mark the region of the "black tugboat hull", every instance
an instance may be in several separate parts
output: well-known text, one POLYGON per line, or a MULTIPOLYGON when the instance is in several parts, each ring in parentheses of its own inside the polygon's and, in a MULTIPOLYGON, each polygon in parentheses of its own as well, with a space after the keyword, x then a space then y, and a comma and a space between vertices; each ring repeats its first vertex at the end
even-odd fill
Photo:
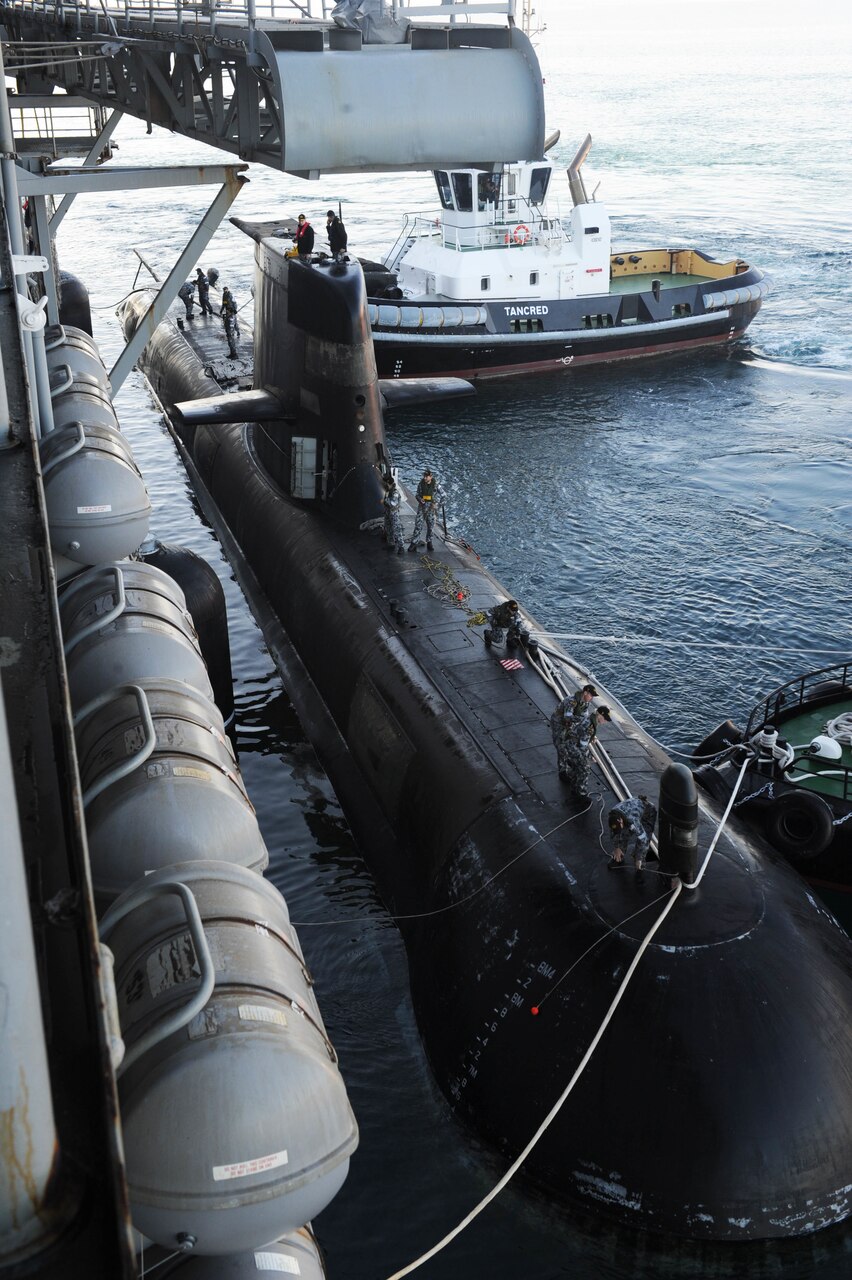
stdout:
POLYGON ((765 277, 757 268, 751 268, 744 274, 712 282, 713 295, 730 297, 731 304, 714 310, 704 307, 707 284, 663 291, 657 299, 652 292, 530 303, 493 302, 469 304, 485 317, 479 325, 453 325, 464 305, 422 299, 391 301, 378 297, 369 299, 378 373, 381 378, 454 376, 472 379, 560 371, 578 367, 687 352, 703 347, 724 345, 741 337, 760 310, 765 277), (439 323, 434 314, 443 313, 439 323))
MULTIPOLYGON (((597 812, 582 818, 559 796, 545 716, 553 698, 527 668, 510 676, 457 615, 422 589, 429 575, 417 559, 388 557, 375 539, 286 496, 260 460, 273 455, 265 425, 178 428, 225 536, 235 540, 298 656, 299 676, 289 691, 334 783, 382 894, 405 935, 415 1004, 427 1053, 455 1112, 507 1154, 518 1154, 555 1102, 596 1032, 645 931, 666 901, 654 875, 646 888, 605 870, 597 812)), ((852 1213, 852 1113, 847 1066, 852 1050, 852 948, 835 923, 810 903, 794 873, 759 856, 739 834, 724 838, 706 886, 667 921, 574 1093, 525 1164, 525 1171, 551 1192, 592 1206, 636 1227, 712 1239, 754 1239, 811 1232, 852 1213)), ((320 419, 290 430, 333 431, 321 414, 327 378, 337 413, 349 399, 357 425, 371 417, 367 348, 348 366, 345 343, 318 338, 330 308, 319 306, 285 360, 305 359, 296 379, 300 401, 319 408, 320 419)), ((211 392, 208 378, 182 335, 166 324, 146 348, 145 371, 166 407, 211 392)), ((641 786, 651 784, 668 761, 625 712, 617 709, 608 748, 641 786)), ((499 585, 470 555, 442 543, 439 552, 478 608, 501 597, 499 585)), ((286 288, 286 267, 270 266, 260 245, 259 317, 269 320, 272 284, 286 288)), ((262 350, 256 362, 256 385, 274 382, 274 351, 262 350)))
POLYGON ((421 333, 409 341, 401 335, 373 329, 378 375, 383 378, 459 377, 472 380, 529 374, 562 372, 574 368, 671 355, 708 347, 723 346, 743 336, 751 318, 733 329, 728 321, 715 321, 712 326, 695 326, 661 335, 654 341, 646 334, 609 334, 589 340, 565 335, 534 335, 497 347, 491 335, 472 336, 450 343, 440 334, 421 333))

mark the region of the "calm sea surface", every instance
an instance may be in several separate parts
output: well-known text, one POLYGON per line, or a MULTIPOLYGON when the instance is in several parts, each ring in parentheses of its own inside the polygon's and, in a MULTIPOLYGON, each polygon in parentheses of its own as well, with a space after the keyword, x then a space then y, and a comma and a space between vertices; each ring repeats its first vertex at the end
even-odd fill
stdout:
MULTIPOLYGON (((611 210, 618 247, 693 244, 713 254, 742 256, 770 272, 775 288, 744 341, 732 352, 486 385, 472 402, 397 413, 388 420, 391 448, 409 484, 430 464, 450 492, 449 518, 511 591, 666 745, 688 749, 725 716, 743 717, 761 691, 850 651, 852 504, 852 198, 848 136, 851 29, 845 7, 738 0, 570 4, 539 0, 548 125, 563 132, 554 154, 566 166, 588 130, 595 140, 587 172, 611 210)), ((361 1127, 361 1143, 346 1187, 317 1223, 333 1278, 380 1280, 433 1244, 488 1192, 503 1168, 455 1123, 427 1068, 411 1009, 404 952, 215 538, 207 528, 141 376, 133 374, 118 399, 119 414, 148 480, 161 539, 190 546, 216 564, 226 587, 231 621, 240 760, 271 854, 271 876, 285 894, 318 983, 320 1001, 361 1127)), ((797 1243, 721 1250, 663 1244, 584 1220, 542 1203, 520 1183, 509 1188, 451 1247, 417 1273, 437 1280, 672 1277, 848 1277, 852 1272, 852 1230, 846 1228, 797 1243)), ((77 199, 58 236, 62 264, 88 282, 105 359, 120 349, 114 305, 134 284, 134 245, 165 274, 214 194, 209 188, 77 199)), ((377 257, 395 238, 402 212, 437 205, 429 175, 326 177, 313 184, 254 167, 233 212, 248 218, 305 212, 322 229, 325 209, 341 200, 353 251, 377 257)), ((122 164, 212 162, 217 153, 127 120, 117 134, 122 164)), ((224 225, 203 257, 244 302, 250 298, 252 246, 233 226, 224 225)), ((612 1087, 630 1088, 634 1063, 612 1087)))

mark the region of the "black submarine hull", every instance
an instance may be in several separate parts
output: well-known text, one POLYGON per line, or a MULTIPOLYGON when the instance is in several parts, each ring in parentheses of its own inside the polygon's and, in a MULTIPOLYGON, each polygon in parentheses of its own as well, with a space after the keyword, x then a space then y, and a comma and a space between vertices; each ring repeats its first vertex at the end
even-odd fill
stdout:
MULTIPOLYGON (((520 1152, 561 1094, 599 1027, 643 936, 667 902, 668 883, 608 872, 600 837, 602 815, 615 798, 609 774, 593 768, 591 809, 565 805, 546 722, 555 698, 526 660, 508 673, 451 601, 424 590, 436 577, 421 558, 388 556, 376 534, 360 527, 382 511, 371 473, 387 459, 360 269, 290 266, 279 244, 259 242, 256 299, 259 333, 275 333, 274 341, 256 343, 255 387, 275 389, 289 407, 281 423, 181 427, 175 403, 212 394, 200 327, 188 337, 167 321, 145 349, 144 370, 168 412, 226 534, 238 546, 298 656, 304 686, 289 689, 343 804, 380 891, 405 937, 415 1006, 429 1061, 456 1114, 508 1156, 520 1152), (314 501, 293 500, 294 441, 319 440, 328 462, 314 501)), ((700 890, 679 900, 657 935, 575 1090, 525 1162, 525 1174, 550 1191, 637 1227, 718 1241, 804 1235, 852 1213, 852 1080, 852 945, 831 916, 812 901, 798 875, 727 827, 700 890)), ((616 775, 634 791, 653 793, 669 760, 618 704, 601 740, 616 775)), ((441 538, 435 558, 463 589, 470 610, 486 608, 505 594, 474 556, 441 538)), ((706 850, 720 816, 702 808, 700 838, 706 850)), ((123 316, 129 330, 139 317, 132 301, 123 316)))

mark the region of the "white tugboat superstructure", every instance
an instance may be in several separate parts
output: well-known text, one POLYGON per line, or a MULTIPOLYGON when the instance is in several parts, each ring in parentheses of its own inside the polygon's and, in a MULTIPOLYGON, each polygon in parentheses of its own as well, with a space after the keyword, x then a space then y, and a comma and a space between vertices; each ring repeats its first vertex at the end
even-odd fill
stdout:
POLYGON ((623 359, 728 342, 742 334, 759 309, 769 283, 761 271, 736 257, 720 263, 695 248, 664 248, 613 251, 610 217, 603 202, 589 199, 580 170, 592 143, 588 136, 567 172, 572 206, 564 212, 550 196, 556 165, 551 159, 510 163, 493 172, 469 167, 434 170, 441 207, 439 214, 409 216, 396 243, 381 264, 364 262, 379 373, 391 377, 459 376, 477 378, 623 359))

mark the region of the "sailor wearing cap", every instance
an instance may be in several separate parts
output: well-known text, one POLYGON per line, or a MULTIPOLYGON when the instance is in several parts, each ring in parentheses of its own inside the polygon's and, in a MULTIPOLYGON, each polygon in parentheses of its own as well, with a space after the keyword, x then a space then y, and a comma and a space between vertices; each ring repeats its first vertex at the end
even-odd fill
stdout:
POLYGON ((527 629, 521 622, 518 603, 514 600, 509 600, 493 607, 488 614, 489 627, 483 632, 483 638, 486 645, 503 643, 505 639, 510 647, 526 642, 529 634, 527 629))
POLYGON ((327 212, 327 236, 332 256, 339 259, 346 253, 348 242, 347 232, 341 218, 330 208, 327 212))
POLYGON ((656 821, 657 809, 645 795, 634 796, 630 795, 612 807, 608 816, 608 824, 613 846, 612 856, 608 864, 610 869, 623 867, 626 855, 632 856, 635 870, 641 873, 648 854, 650 842, 656 821))
POLYGON ((297 227, 293 239, 299 258, 308 260, 314 248, 314 232, 304 213, 299 213, 297 221, 297 227))
POLYGON ((444 505, 445 499, 444 491, 428 466, 416 489, 417 509, 415 523, 408 552, 416 552, 420 535, 425 521, 427 550, 433 551, 433 533, 436 511, 444 505))
POLYGON ((552 737, 557 753, 559 777, 568 787, 573 797, 581 801, 588 801, 588 784, 591 762, 591 744, 596 739, 598 725, 611 719, 610 709, 603 705, 595 707, 592 701, 598 694, 594 685, 586 684, 574 694, 567 695, 556 708, 550 720, 552 737))

